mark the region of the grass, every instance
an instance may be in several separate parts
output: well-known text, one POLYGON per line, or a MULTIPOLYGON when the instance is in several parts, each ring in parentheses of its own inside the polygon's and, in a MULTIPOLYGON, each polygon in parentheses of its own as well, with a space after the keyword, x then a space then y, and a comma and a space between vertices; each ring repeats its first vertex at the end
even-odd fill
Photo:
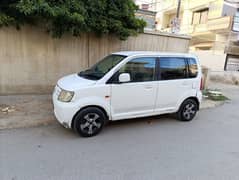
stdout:
POLYGON ((220 93, 220 90, 218 89, 207 89, 203 90, 203 95, 207 96, 207 100, 208 99, 215 101, 225 101, 230 99, 222 94, 216 95, 212 93, 209 92, 212 91, 219 91, 220 93))

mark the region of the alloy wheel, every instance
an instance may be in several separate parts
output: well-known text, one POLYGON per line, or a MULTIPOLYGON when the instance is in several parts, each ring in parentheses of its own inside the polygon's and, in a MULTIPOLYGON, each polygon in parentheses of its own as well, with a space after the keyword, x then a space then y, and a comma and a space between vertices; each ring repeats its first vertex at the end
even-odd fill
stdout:
POLYGON ((197 109, 196 111, 196 106, 192 103, 187 104, 184 108, 183 113, 184 118, 188 120, 190 120, 193 116, 194 118, 194 114, 195 116, 197 109))
POLYGON ((86 114, 83 118, 83 120, 82 123, 80 125, 81 130, 85 133, 90 134, 88 135, 94 134, 97 130, 101 128, 102 124, 101 121, 99 121, 100 116, 96 113, 90 113, 86 114))

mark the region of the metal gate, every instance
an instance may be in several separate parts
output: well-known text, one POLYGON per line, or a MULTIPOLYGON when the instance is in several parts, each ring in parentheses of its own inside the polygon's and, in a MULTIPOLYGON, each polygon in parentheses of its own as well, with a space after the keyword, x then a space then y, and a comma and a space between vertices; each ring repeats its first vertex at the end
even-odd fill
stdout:
POLYGON ((227 55, 225 65, 225 70, 228 71, 239 71, 239 56, 235 55, 227 55))

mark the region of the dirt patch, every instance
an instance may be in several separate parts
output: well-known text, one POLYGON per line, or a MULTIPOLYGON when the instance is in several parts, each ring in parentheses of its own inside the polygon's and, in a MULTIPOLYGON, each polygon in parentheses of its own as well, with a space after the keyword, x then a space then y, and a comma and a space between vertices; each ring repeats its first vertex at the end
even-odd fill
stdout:
POLYGON ((0 96, 0 129, 16 128, 23 127, 28 127, 41 125, 45 125, 53 123, 56 123, 55 118, 53 112, 53 108, 51 100, 51 95, 15 95, 13 96, 0 96))

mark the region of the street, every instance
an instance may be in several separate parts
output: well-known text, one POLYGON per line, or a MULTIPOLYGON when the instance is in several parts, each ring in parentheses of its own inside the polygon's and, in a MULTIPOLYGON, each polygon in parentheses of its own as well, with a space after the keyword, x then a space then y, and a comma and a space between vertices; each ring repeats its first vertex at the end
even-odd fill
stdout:
POLYGON ((93 0, 74 0, 66 1, 40 0, 36 1, 24 0, 0 0, 0 180, 239 180, 239 0, 93 0), (149 115, 159 115, 151 117, 143 117, 149 115))
POLYGON ((136 180, 157 180, 161 179, 194 180, 224 180, 239 179, 239 133, 238 129, 239 125, 239 88, 235 86, 225 93, 232 100, 223 105, 212 109, 207 109, 201 110, 193 121, 189 122, 181 122, 174 119, 170 116, 162 116, 150 118, 129 120, 110 123, 99 135, 92 138, 82 138, 73 132, 62 127, 58 123, 48 126, 44 126, 32 128, 25 128, 0 131, 0 179, 3 180, 67 180, 73 179, 92 180, 119 180, 123 179, 136 180))

